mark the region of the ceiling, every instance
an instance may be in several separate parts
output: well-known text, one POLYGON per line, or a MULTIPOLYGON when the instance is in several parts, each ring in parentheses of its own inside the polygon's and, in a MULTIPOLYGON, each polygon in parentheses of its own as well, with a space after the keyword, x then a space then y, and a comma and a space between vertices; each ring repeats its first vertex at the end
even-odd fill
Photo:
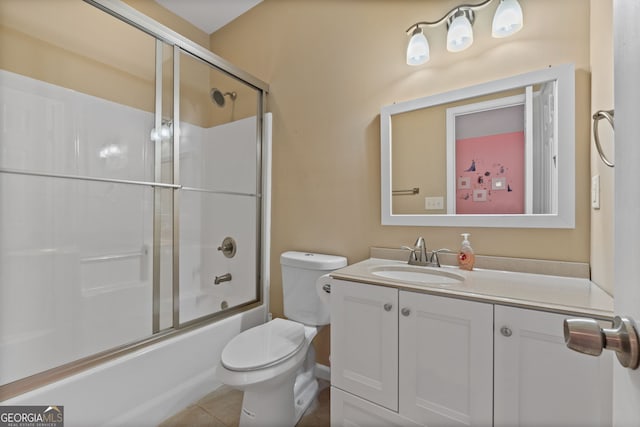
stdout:
POLYGON ((156 2, 177 15, 181 17, 208 34, 212 33, 233 20, 261 2, 263 0, 156 0, 156 2))

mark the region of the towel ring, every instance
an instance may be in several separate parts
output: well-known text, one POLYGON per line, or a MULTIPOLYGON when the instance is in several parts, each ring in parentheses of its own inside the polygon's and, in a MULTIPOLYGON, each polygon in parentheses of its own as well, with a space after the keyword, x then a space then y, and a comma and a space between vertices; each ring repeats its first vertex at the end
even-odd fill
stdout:
POLYGON ((610 124, 613 130, 615 129, 614 124, 614 110, 598 110, 593 116, 593 128, 595 144, 599 155, 602 160, 606 165, 610 167, 614 167, 614 163, 608 160, 603 151, 600 143, 598 129, 598 124, 601 119, 606 119, 610 124))

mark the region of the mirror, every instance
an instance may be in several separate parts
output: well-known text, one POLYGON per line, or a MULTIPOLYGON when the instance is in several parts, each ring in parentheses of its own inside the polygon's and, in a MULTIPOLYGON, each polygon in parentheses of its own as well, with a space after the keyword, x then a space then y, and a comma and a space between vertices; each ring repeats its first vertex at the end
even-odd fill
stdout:
POLYGON ((431 96, 385 106, 381 111, 381 149, 382 225, 398 225, 500 227, 575 228, 575 100, 574 65, 566 64, 431 96))

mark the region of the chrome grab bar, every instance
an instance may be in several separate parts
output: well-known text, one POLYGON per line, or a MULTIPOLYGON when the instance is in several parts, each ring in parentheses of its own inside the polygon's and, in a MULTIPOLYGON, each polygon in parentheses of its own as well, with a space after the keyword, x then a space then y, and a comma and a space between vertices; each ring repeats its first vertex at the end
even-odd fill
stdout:
POLYGON ((100 255, 80 258, 80 262, 84 264, 87 263, 93 263, 109 261, 115 261, 122 260, 140 258, 140 280, 144 281, 148 280, 149 270, 149 246, 144 244, 139 251, 114 254, 100 255))
POLYGON ((596 148, 600 157, 605 164, 610 167, 614 167, 614 163, 608 160, 608 159, 603 152, 599 138, 598 128, 598 124, 600 120, 604 118, 610 123, 611 127, 615 130, 614 123, 614 110, 599 110, 592 116, 593 120, 593 129, 594 137, 596 148))
POLYGON ((118 254, 114 254, 98 256, 86 257, 81 259, 81 263, 98 262, 105 261, 118 260, 141 257, 147 256, 149 250, 147 245, 143 245, 141 251, 118 254))

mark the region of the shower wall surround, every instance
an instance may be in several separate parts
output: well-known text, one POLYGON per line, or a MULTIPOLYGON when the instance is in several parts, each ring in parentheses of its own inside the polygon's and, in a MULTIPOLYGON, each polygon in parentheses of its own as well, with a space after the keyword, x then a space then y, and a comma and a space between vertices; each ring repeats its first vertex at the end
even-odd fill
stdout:
POLYGON ((254 284, 256 276, 256 243, 260 237, 256 235, 256 148, 255 144, 256 124, 255 117, 209 128, 181 124, 181 185, 195 190, 181 192, 180 242, 180 322, 186 322, 220 309, 223 302, 232 307, 258 298, 257 288, 247 284, 254 284), (237 253, 231 258, 225 257, 218 249, 226 236, 232 237, 237 243, 237 253), (215 285, 214 278, 227 273, 232 274, 232 280, 215 285))
POLYGON ((154 124, 154 114, 6 71, 0 70, 0 249, 0 386, 90 355, 147 338, 153 334, 153 255, 154 191, 159 191, 162 199, 160 252, 160 328, 173 327, 172 228, 171 192, 180 191, 179 323, 185 322, 220 311, 222 307, 236 307, 259 299, 256 277, 257 230, 256 187, 256 117, 208 128, 182 123, 180 162, 182 185, 193 190, 155 189, 142 183, 154 182, 154 154, 150 134, 154 124), (229 259, 216 249, 227 235, 235 238, 239 248, 235 257, 229 259), (214 285, 214 276, 231 273, 232 281, 214 285), (99 182, 93 178, 127 181, 123 182, 99 182))

